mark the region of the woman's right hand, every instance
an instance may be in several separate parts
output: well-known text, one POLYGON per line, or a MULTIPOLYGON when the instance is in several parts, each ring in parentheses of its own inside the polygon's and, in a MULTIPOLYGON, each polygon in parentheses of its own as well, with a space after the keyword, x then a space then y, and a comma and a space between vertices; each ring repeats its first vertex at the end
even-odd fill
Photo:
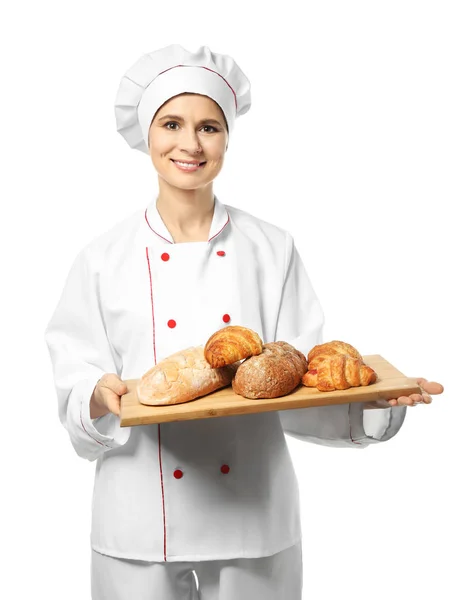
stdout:
POLYGON ((92 420, 110 412, 118 416, 120 415, 121 396, 128 392, 127 385, 121 380, 117 374, 111 373, 105 373, 97 383, 90 399, 90 416, 92 420))

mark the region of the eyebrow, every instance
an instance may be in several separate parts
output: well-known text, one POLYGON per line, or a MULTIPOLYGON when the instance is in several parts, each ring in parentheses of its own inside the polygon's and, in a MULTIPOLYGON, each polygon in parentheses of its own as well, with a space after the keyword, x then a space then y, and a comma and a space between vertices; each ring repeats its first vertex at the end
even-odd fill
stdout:
MULTIPOLYGON (((158 123, 166 119, 170 119, 184 121, 183 117, 176 115, 169 114, 164 116, 163 116, 158 119, 158 123)), ((212 118, 208 118, 210 119, 203 119, 199 121, 198 125, 202 124, 203 123, 216 123, 221 126, 223 125, 217 120, 212 118)))

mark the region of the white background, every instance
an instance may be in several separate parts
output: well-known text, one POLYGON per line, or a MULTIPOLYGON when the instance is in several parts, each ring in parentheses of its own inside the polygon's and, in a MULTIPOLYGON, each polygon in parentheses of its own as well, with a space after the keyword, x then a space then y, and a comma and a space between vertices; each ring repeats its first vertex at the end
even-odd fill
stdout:
POLYGON ((84 245, 147 202, 158 181, 149 157, 129 147, 115 129, 114 99, 121 76, 141 55, 174 42, 193 50, 202 45, 233 56, 252 82, 252 109, 237 121, 223 169, 213 188, 220 199, 292 232, 326 313, 325 339, 344 339, 366 354, 381 354, 406 374, 442 382, 446 391, 430 405, 410 409, 402 430, 392 441, 363 450, 322 448, 287 437, 299 479, 304 537, 305 600, 365 599, 470 598, 469 567, 470 506, 469 479, 470 363, 469 225, 471 137, 470 20, 469 2, 428 0, 288 2, 103 2, 44 2, 10 3, 1 16, 2 145, 1 216, 3 381, 2 476, 3 590, 11 585, 8 598, 89 598, 89 538, 91 499, 95 465, 77 457, 59 420, 51 364, 42 334, 58 300, 73 258, 84 245))

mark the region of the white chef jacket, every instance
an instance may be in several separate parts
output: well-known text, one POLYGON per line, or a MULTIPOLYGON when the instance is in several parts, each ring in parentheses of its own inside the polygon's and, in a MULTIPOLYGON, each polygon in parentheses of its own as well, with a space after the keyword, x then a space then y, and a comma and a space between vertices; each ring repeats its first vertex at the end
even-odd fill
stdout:
POLYGON ((301 537, 298 484, 284 433, 306 441, 332 446, 358 448, 393 437, 402 425, 406 408, 400 407, 364 411, 369 430, 366 435, 362 404, 317 407, 120 428, 119 418, 111 413, 91 420, 89 400, 97 381, 105 373, 117 373, 123 380, 140 378, 148 369, 172 353, 194 345, 205 344, 212 333, 228 325, 240 325, 257 331, 265 343, 284 339, 306 355, 313 346, 322 342, 323 312, 291 235, 285 230, 216 199, 208 241, 175 243, 156 209, 155 199, 92 241, 75 258, 57 306, 44 334, 51 358, 61 420, 78 455, 96 463, 92 510, 91 547, 99 552, 118 557, 161 562, 211 560, 271 555, 295 544, 301 537))

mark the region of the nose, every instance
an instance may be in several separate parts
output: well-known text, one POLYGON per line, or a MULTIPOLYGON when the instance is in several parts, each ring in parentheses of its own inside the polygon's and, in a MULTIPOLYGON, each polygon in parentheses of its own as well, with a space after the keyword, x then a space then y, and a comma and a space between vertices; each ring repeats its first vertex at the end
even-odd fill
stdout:
POLYGON ((197 133, 191 128, 187 128, 182 130, 180 141, 180 149, 189 153, 190 154, 196 154, 202 151, 201 145, 197 133))

